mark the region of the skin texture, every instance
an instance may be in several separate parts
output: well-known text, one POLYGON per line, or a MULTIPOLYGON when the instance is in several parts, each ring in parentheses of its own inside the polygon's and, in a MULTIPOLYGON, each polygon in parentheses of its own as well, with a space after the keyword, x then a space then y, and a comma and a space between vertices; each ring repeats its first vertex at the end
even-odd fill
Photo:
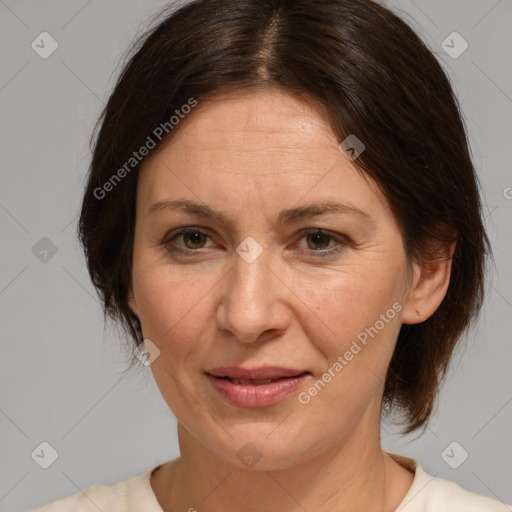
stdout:
POLYGON ((424 265, 407 261, 398 223, 383 195, 369 178, 364 179, 342 152, 320 106, 283 92, 268 90, 216 96, 198 105, 164 146, 157 147, 142 164, 139 177, 130 308, 141 320, 144 337, 156 345, 161 353, 150 366, 158 387, 177 420, 181 457, 168 463, 151 476, 152 487, 164 511, 197 509, 251 511, 342 510, 393 511, 411 486, 414 475, 385 454, 380 447, 380 414, 385 374, 402 323, 417 323, 431 316, 444 298, 449 281, 450 259, 424 265), (300 404, 295 393, 274 406, 251 409, 231 406, 214 390, 203 371, 216 366, 241 366, 248 368, 275 365, 311 372, 300 391, 306 390, 347 351, 360 332, 373 325, 397 302, 402 308, 307 405, 300 404), (366 215, 343 212, 277 223, 280 211, 323 201, 340 201, 362 210, 366 215), (147 210, 157 201, 187 199, 208 206, 230 218, 230 224, 179 211, 163 210, 150 214, 147 210), (235 250, 248 237, 254 238, 264 251, 249 264, 235 250), (236 455, 245 444, 253 443, 262 459, 249 468, 236 455), (185 227, 194 227, 208 235, 179 236, 170 241, 168 236, 185 227), (303 232, 312 228, 325 231, 320 239, 303 232), (169 247, 180 248, 191 256, 170 253, 169 247), (340 248, 323 258, 316 254, 340 248))

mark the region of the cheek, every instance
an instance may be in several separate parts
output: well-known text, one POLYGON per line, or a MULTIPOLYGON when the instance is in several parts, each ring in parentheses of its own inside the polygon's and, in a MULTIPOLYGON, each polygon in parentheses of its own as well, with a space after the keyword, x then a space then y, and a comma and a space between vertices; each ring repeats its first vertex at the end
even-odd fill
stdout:
MULTIPOLYGON (((331 419, 324 427, 326 432, 332 430, 332 436, 338 435, 335 424, 349 430, 351 425, 355 425, 369 407, 378 411, 386 373, 400 327, 401 296, 399 287, 395 286, 391 275, 385 279, 375 279, 381 272, 346 275, 332 280, 330 285, 305 292, 303 296, 308 298, 310 309, 302 309, 309 319, 302 321, 302 327, 307 326, 306 336, 321 356, 315 377, 311 384, 297 399, 306 412, 317 419, 323 416, 328 408, 331 419)), ((398 274, 394 275, 398 283, 398 274)))
POLYGON ((334 272, 321 281, 303 279, 295 288, 296 295, 300 298, 302 317, 300 321, 303 328, 307 329, 306 336, 317 345, 318 349, 332 360, 334 354, 341 354, 350 347, 352 341, 366 336, 372 339, 368 334, 368 329, 375 336, 375 323, 382 344, 393 345, 400 322, 399 308, 402 297, 402 288, 396 284, 401 282, 402 271, 398 266, 394 268, 375 265, 371 267, 367 265, 359 268, 352 268, 350 272, 334 272))
POLYGON ((196 376, 198 368, 203 366, 203 353, 209 339, 214 336, 212 317, 213 311, 208 308, 208 293, 215 284, 216 280, 193 280, 191 275, 186 278, 158 270, 146 270, 139 273, 139 278, 136 282, 138 306, 144 337, 150 339, 160 350, 159 356, 151 365, 151 371, 163 397, 175 415, 186 423, 204 414, 196 400, 190 400, 190 394, 196 385, 195 381, 189 382, 190 376, 196 376), (190 391, 184 392, 184 387, 190 391))
POLYGON ((186 354, 201 338, 206 336, 205 327, 213 312, 208 309, 208 295, 215 283, 214 279, 203 278, 199 279, 191 274, 183 274, 179 275, 170 272, 164 267, 142 269, 135 280, 135 284, 137 292, 137 303, 144 336, 152 340, 162 352, 173 353, 176 357, 180 352, 186 354))

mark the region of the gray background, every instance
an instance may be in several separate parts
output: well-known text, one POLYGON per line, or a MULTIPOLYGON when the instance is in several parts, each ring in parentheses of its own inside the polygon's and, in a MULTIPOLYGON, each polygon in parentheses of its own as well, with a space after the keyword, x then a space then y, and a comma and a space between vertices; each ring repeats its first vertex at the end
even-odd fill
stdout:
MULTIPOLYGON (((104 328, 100 306, 89 279, 75 234, 83 183, 90 156, 88 142, 93 124, 115 82, 118 60, 147 19, 167 2, 160 1, 92 0, 55 1, 0 0, 1 79, 0 88, 2 169, 0 194, 1 252, 0 297, 2 337, 0 417, 1 443, 0 508, 5 511, 26 510, 97 484, 113 484, 177 456, 176 423, 154 383, 150 371, 123 376, 124 365, 118 333, 111 327, 104 328), (42 31, 48 31, 60 46, 48 59, 42 59, 30 46, 42 31), (45 471, 30 456, 44 440, 58 452, 58 459, 45 471), (41 262, 33 246, 45 236, 58 248, 41 262)), ((394 0, 387 5, 398 8, 438 55, 451 76, 466 117, 475 160, 482 183, 486 220, 497 263, 487 282, 489 291, 484 313, 468 338, 466 351, 459 355, 443 388, 438 410, 424 436, 414 441, 415 434, 401 439, 392 426, 384 425, 383 442, 385 449, 417 458, 428 472, 457 482, 474 491, 512 503, 512 400, 510 322, 512 307, 510 260, 512 196, 511 153, 512 70, 507 55, 511 42, 512 0, 478 0, 468 1, 394 0), (440 43, 455 30, 470 44, 467 50, 455 60, 444 51, 440 43), (455 470, 440 456, 453 441, 460 443, 450 452, 452 464, 467 450, 469 458, 455 470)))

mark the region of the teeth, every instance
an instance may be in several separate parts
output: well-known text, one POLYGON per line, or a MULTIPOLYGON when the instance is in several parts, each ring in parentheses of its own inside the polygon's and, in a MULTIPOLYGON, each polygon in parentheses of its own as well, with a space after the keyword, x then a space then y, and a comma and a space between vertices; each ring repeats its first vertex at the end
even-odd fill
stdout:
POLYGON ((256 385, 269 384, 275 380, 270 379, 254 380, 249 380, 234 378, 230 378, 229 380, 234 383, 240 385, 256 385))

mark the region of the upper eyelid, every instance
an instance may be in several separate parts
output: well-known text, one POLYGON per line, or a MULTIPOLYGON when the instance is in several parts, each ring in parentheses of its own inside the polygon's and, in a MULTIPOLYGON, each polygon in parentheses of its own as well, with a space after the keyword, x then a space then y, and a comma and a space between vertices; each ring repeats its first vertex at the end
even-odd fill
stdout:
POLYGON ((208 231, 203 228, 195 227, 191 226, 193 227, 188 227, 180 228, 176 230, 174 230, 165 235, 163 241, 169 241, 178 236, 180 236, 190 232, 195 233, 195 232, 199 232, 209 237, 209 238, 213 238, 209 233, 208 231))

